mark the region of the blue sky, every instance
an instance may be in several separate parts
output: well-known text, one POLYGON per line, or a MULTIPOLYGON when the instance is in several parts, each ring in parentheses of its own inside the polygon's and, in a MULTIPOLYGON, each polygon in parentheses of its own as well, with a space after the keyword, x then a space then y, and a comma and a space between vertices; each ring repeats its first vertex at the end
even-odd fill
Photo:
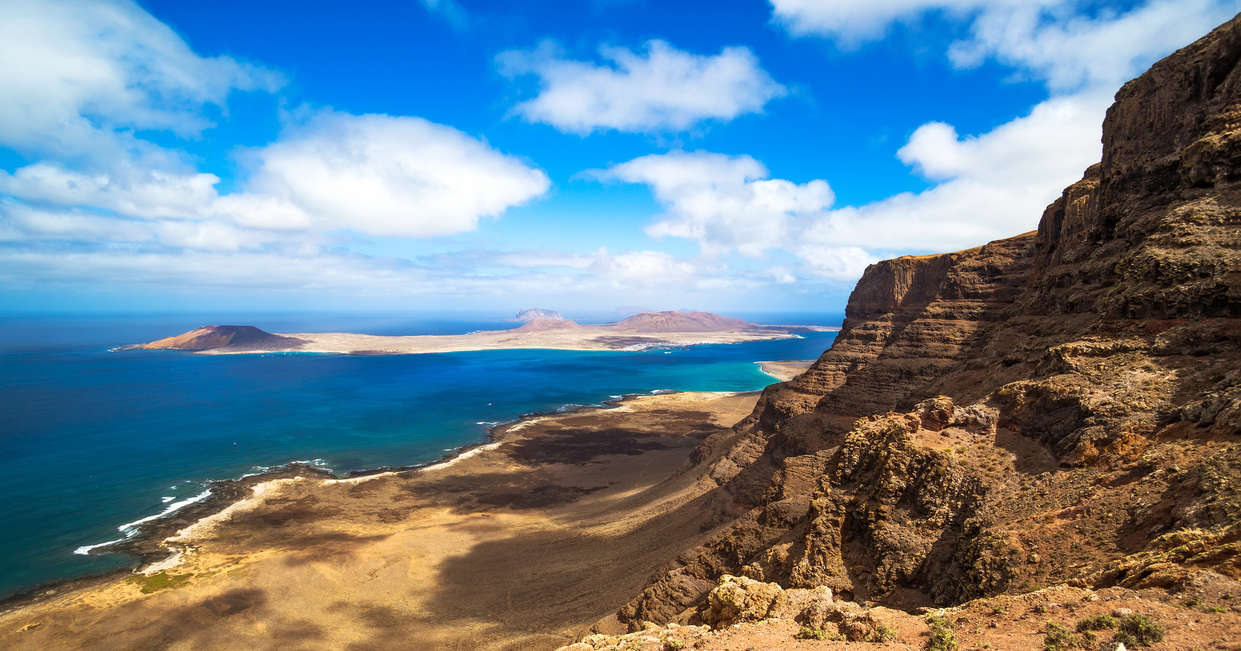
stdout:
POLYGON ((1234 15, 1239 3, 1216 0, 1101 2, 1082 0, 761 0, 718 3, 624 0, 525 3, 437 0, 394 2, 92 2, 11 0, 0 5, 0 306, 7 311, 330 310, 507 310, 530 306, 599 311, 622 305, 731 311, 838 311, 866 265, 884 257, 964 248, 1034 228, 1044 205, 1099 157, 1100 122, 1115 89, 1146 66, 1234 15))

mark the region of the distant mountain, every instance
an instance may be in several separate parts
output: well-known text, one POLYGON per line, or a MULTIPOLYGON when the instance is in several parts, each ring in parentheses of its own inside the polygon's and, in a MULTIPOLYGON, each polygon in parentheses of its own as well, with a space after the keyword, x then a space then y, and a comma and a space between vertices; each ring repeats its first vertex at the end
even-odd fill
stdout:
POLYGON ((208 325, 179 335, 129 347, 131 349, 162 349, 196 351, 226 348, 236 350, 259 349, 281 350, 299 347, 304 342, 300 339, 272 334, 252 326, 238 325, 208 325))
POLYGON ((520 311, 513 317, 518 321, 529 322, 537 319, 556 320, 563 320, 564 318, 561 314, 556 311, 546 309, 534 308, 520 311))
POLYGON ((523 325, 514 329, 514 331, 525 332, 533 332, 566 329, 576 329, 581 327, 579 324, 571 320, 560 318, 561 317, 551 318, 539 317, 528 321, 523 325))
POLYGON ((645 312, 631 316, 617 323, 616 328, 638 332, 654 333, 659 332, 700 332, 734 330, 754 327, 754 324, 742 320, 705 312, 690 312, 664 311, 662 312, 645 312))

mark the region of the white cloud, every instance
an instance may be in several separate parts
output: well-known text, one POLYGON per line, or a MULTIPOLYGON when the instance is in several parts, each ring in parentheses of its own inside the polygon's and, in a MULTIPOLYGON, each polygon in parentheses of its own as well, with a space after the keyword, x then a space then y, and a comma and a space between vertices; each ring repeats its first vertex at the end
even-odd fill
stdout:
POLYGON ((98 241, 121 241, 139 243, 153 240, 155 234, 149 224, 140 221, 122 220, 83 211, 67 210, 50 210, 37 208, 11 200, 0 200, 0 225, 5 226, 0 240, 11 241, 41 240, 98 241))
POLYGON ((182 135, 195 134, 210 124, 200 111, 204 105, 223 105, 231 90, 273 90, 282 83, 278 74, 225 57, 199 57, 176 33, 131 2, 120 0, 8 0, 0 6, 0 89, 0 142, 29 155, 50 154, 72 160, 98 162, 119 156, 161 159, 170 154, 132 136, 132 129, 168 130, 182 135))
MULTIPOLYGON (((227 223, 203 220, 131 219, 80 209, 42 208, 9 199, 0 201, 0 226, 4 227, 0 240, 13 242, 54 240, 81 247, 82 243, 107 249, 113 246, 117 254, 126 255, 128 246, 161 247, 202 251, 235 251, 258 248, 272 244, 291 245, 297 240, 286 235, 260 230, 243 228, 227 223)), ((300 244, 309 244, 311 240, 303 239, 300 244)))
POLYGON ((492 217, 546 192, 550 183, 544 173, 455 129, 412 117, 302 111, 274 144, 248 151, 250 174, 236 194, 218 195, 218 176, 193 169, 186 155, 135 137, 137 130, 166 130, 178 135, 194 135, 211 123, 204 117, 210 104, 223 108, 233 89, 275 89, 281 81, 275 73, 225 57, 199 57, 175 32, 130 1, 16 0, 0 6, 0 113, 0 143, 38 161, 9 173, 0 170, 0 192, 34 203, 147 219, 187 221, 187 225, 164 227, 166 239, 192 246, 235 247, 247 238, 234 236, 233 227, 296 231, 350 230, 379 235, 431 236, 472 231, 480 218, 492 217))
POLYGON ((920 193, 902 193, 870 204, 832 208, 833 194, 826 181, 816 180, 801 184, 771 177, 760 163, 747 156, 680 152, 642 157, 595 174, 600 178, 648 184, 666 213, 647 230, 651 235, 682 237, 697 241, 707 256, 734 250, 756 257, 774 249, 787 251, 801 261, 800 276, 838 280, 856 279, 867 265, 895 251, 930 252, 962 249, 1034 229, 1044 207, 1100 157, 1100 122, 1110 99, 1105 93, 1084 93, 1045 101, 1025 115, 981 135, 961 137, 951 125, 930 122, 914 132, 897 157, 938 184, 920 193))
POLYGON ((52 162, 39 162, 20 168, 11 174, 0 170, 0 191, 29 200, 69 206, 88 206, 140 218, 180 218, 194 216, 216 198, 215 186, 220 180, 213 174, 175 172, 150 168, 140 168, 123 161, 116 161, 110 171, 78 172, 52 162))
POLYGON ((818 35, 831 37, 850 45, 882 35, 889 24, 899 20, 906 20, 925 12, 938 10, 959 11, 974 9, 991 4, 997 5, 1023 3, 1037 3, 1037 0, 939 0, 770 0, 773 8, 773 19, 795 35, 818 35))
POLYGON ((201 220, 222 219, 247 227, 290 230, 350 230, 367 234, 424 237, 472 231, 480 218, 497 216, 509 208, 544 194, 550 185, 546 174, 457 130, 417 118, 317 112, 303 123, 289 127, 277 142, 247 153, 254 169, 242 192, 221 197, 216 192, 217 176, 205 173, 169 171, 120 160, 107 171, 78 172, 57 163, 39 162, 8 173, 0 171, 0 192, 33 201, 107 211, 130 217, 201 220))
POLYGON ((503 253, 495 256, 490 260, 496 264, 522 269, 535 268, 553 268, 586 269, 596 262, 597 256, 565 254, 547 251, 523 251, 503 253))
POLYGON ((637 251, 611 255, 604 249, 599 252, 592 270, 595 274, 615 285, 630 288, 656 285, 665 287, 678 285, 694 279, 696 272, 694 265, 665 253, 656 251, 637 251))
MULTIPOLYGON (((509 208, 544 194, 550 185, 546 174, 453 128, 412 117, 319 112, 303 124, 290 127, 278 142, 250 153, 255 168, 247 184, 247 193, 282 200, 302 211, 320 228, 342 228, 370 234, 424 237, 472 231, 481 217, 495 217, 509 208)), ((271 219, 265 210, 259 223, 271 219)), ((296 213, 289 211, 284 218, 296 219, 296 213)))
POLYGON ((828 208, 835 197, 826 181, 814 180, 800 185, 781 179, 769 179, 767 170, 757 161, 747 156, 732 157, 711 153, 674 153, 644 156, 596 173, 596 177, 649 185, 666 210, 664 217, 646 229, 654 237, 672 236, 695 239, 708 256, 736 250, 745 255, 756 256, 772 248, 782 246, 797 222, 828 208))
POLYGON ((1114 87, 1137 75, 1157 58, 1191 42, 1234 15, 1238 8, 1235 2, 1216 0, 1151 0, 1126 12, 1104 10, 1094 17, 1079 13, 1085 3, 1066 0, 1040 10, 1037 3, 988 7, 972 24, 972 38, 954 43, 949 52, 950 59, 959 67, 972 67, 990 55, 1044 79, 1055 90, 1103 86, 1114 87))
POLYGON ((771 0, 774 19, 794 35, 819 35, 849 46, 882 35, 893 22, 915 22, 935 11, 965 26, 968 36, 949 45, 947 56, 957 67, 970 67, 992 57, 1045 82, 1052 95, 1023 115, 982 134, 962 137, 951 124, 930 121, 917 129, 898 153, 898 158, 937 184, 922 192, 898 194, 876 202, 825 210, 807 221, 789 248, 805 262, 804 271, 840 279, 859 272, 880 251, 944 251, 963 248, 1034 229, 1045 205, 1101 157, 1101 122, 1117 87, 1163 55, 1191 41, 1234 14, 1235 3, 1218 0, 1150 0, 1124 10, 1080 0, 771 0))
MULTIPOLYGON (((757 258, 774 249, 786 251, 800 262, 798 270, 779 266, 762 273, 760 281, 791 284, 801 277, 839 281, 855 280, 868 265, 879 259, 870 249, 890 246, 887 233, 882 233, 864 220, 853 221, 849 238, 825 237, 824 228, 839 222, 844 211, 830 211, 834 196, 827 182, 816 179, 800 185, 783 179, 772 179, 764 166, 749 156, 731 156, 702 152, 678 152, 641 157, 594 174, 598 179, 647 184, 666 211, 664 217, 646 229, 654 237, 672 236, 695 240, 709 259, 733 250, 757 258)), ((640 261, 653 269, 671 262, 648 256, 640 261)), ((900 224, 884 223, 879 228, 901 228, 900 224)), ((907 247, 924 248, 922 241, 911 245, 901 238, 907 247)), ((665 269, 650 274, 676 276, 665 269)))
POLYGON ((866 267, 882 258, 858 246, 828 246, 803 243, 793 245, 794 253, 803 262, 803 273, 814 277, 839 281, 851 281, 860 278, 866 267))
POLYGON ((600 47, 603 64, 568 59, 550 42, 531 51, 507 51, 497 57, 502 73, 514 77, 533 73, 540 81, 539 95, 516 106, 514 111, 529 121, 550 124, 563 131, 586 134, 596 130, 645 131, 685 129, 705 120, 730 120, 742 114, 760 112, 769 100, 785 95, 785 88, 770 78, 747 47, 726 47, 717 56, 698 55, 678 50, 661 40, 647 42, 645 53, 618 47, 600 47))
MULTIPOLYGON (((639 289, 652 296, 727 287, 736 282, 722 266, 704 267, 658 251, 596 252, 521 251, 444 253, 409 259, 366 256, 350 251, 351 233, 421 237, 466 232, 480 221, 546 193, 550 181, 541 170, 456 129, 413 117, 298 110, 273 143, 242 152, 243 171, 230 194, 221 194, 222 181, 167 143, 197 135, 225 110, 229 94, 236 89, 274 89, 278 75, 225 57, 199 57, 171 30, 130 2, 18 2, 0 3, 0 60, 21 63, 0 68, 0 145, 16 150, 33 162, 12 171, 0 171, 0 290, 44 291, 53 285, 89 292, 146 287, 165 292, 219 291, 265 297, 282 290, 321 299, 327 291, 350 299, 367 294, 387 303, 395 296, 573 296, 589 302, 639 289), (166 131, 159 145, 141 138, 150 130, 166 131)), ((753 61, 730 49, 718 57, 688 58, 710 82, 728 84, 731 63, 753 61)), ((687 55, 653 46, 655 66, 687 55)), ((456 6, 441 0, 432 10, 456 6)))
POLYGON ((1032 112, 981 135, 961 139, 950 125, 932 122, 919 128, 897 155, 904 161, 940 183, 921 193, 902 193, 874 203, 829 211, 819 218, 803 233, 803 241, 810 245, 945 251, 973 246, 1034 229, 1044 207, 1065 187, 1078 179, 1085 168, 1098 161, 1102 150, 1099 142, 1101 118, 1110 99, 1104 94, 1055 98, 1037 105, 1032 112))
POLYGON ((771 0, 774 20, 796 36, 825 36, 847 46, 882 36, 890 24, 903 21, 914 23, 929 13, 940 12, 968 25, 969 36, 952 43, 947 54, 957 67, 973 67, 990 56, 1046 81, 1053 90, 1066 90, 1096 85, 1116 86, 1142 71, 1158 57, 1192 41, 1236 13, 1237 5, 1231 0, 1148 0, 1136 6, 1077 0, 771 0))

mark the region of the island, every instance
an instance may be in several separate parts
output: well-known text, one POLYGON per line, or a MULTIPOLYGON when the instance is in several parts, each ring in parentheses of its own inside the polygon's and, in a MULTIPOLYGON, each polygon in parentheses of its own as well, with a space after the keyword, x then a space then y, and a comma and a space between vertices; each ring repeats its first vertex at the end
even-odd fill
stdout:
POLYGON ((521 326, 509 329, 480 331, 455 335, 421 335, 393 336, 330 332, 273 334, 250 325, 207 325, 179 335, 121 348, 125 350, 181 350, 204 354, 244 354, 289 352, 379 355, 434 353, 508 349, 546 349, 588 351, 625 350, 631 351, 705 344, 726 344, 796 337, 799 333, 835 331, 840 328, 818 325, 762 325, 705 312, 664 311, 640 313, 611 324, 585 325, 554 315, 534 315, 521 326))
POLYGON ((519 311, 513 319, 517 321, 526 322, 538 319, 564 320, 564 317, 558 312, 554 310, 539 308, 532 308, 519 311))

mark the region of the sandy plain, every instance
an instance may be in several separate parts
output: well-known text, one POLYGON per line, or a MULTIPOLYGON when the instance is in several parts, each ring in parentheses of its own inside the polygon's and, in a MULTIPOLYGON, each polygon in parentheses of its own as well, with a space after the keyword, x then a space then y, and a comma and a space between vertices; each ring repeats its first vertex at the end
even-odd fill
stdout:
POLYGON ((164 553, 140 571, 65 586, 0 612, 0 648, 191 649, 553 648, 570 642, 636 594, 649 574, 696 540, 720 512, 707 496, 709 486, 683 470, 700 439, 727 428, 751 412, 758 394, 678 393, 630 398, 617 407, 530 418, 496 430, 493 442, 437 466, 344 479, 290 475, 257 483, 229 508, 183 528, 164 544, 164 553))
POLYGON ((201 351, 201 354, 225 354, 283 352, 336 353, 362 355, 413 354, 509 349, 542 349, 583 351, 638 350, 660 347, 711 344, 727 344, 795 337, 798 330, 835 330, 818 326, 777 327, 760 326, 736 330, 645 333, 626 330, 609 325, 600 325, 537 331, 507 330, 483 331, 458 335, 426 335, 390 336, 349 333, 277 333, 278 336, 297 339, 306 342, 298 346, 241 348, 227 347, 201 351))

